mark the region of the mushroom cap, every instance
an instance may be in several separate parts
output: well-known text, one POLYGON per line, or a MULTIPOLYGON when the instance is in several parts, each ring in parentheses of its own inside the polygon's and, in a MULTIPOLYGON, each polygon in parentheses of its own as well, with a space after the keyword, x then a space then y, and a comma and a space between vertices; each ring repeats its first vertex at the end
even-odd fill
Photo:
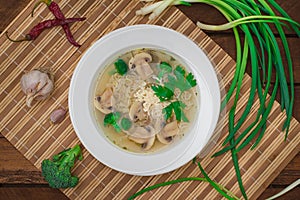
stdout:
POLYGON ((133 128, 129 134, 129 136, 137 138, 140 138, 141 140, 146 138, 146 139, 155 135, 155 132, 153 127, 149 125, 144 127, 140 126, 136 126, 134 129, 133 128))
POLYGON ((96 108, 100 111, 105 114, 108 114, 112 112, 112 98, 113 92, 111 88, 106 88, 102 95, 96 95, 94 99, 94 104, 96 108))
POLYGON ((154 136, 150 138, 149 138, 146 143, 143 143, 141 147, 143 148, 141 149, 148 150, 153 146, 153 145, 155 141, 155 136, 154 136))
POLYGON ((165 137, 161 134, 157 134, 156 136, 158 140, 159 141, 163 144, 169 144, 173 141, 173 137, 165 137))
POLYGON ((141 148, 144 150, 149 150, 153 145, 155 141, 155 136, 154 136, 147 138, 143 138, 145 139, 138 138, 131 136, 128 137, 128 138, 133 141, 139 144, 141 144, 141 148))
POLYGON ((130 59, 129 62, 129 69, 133 69, 137 66, 136 65, 144 62, 148 63, 152 61, 152 56, 150 54, 143 52, 138 54, 137 54, 130 59))
POLYGON ((129 117, 133 122, 142 121, 147 119, 147 114, 148 113, 144 112, 143 107, 143 103, 141 102, 135 101, 132 105, 129 110, 129 117))
POLYGON ((143 52, 138 54, 137 54, 129 60, 129 65, 128 65, 130 70, 136 70, 136 71, 140 77, 144 80, 148 78, 152 73, 153 75, 153 71, 149 64, 152 60, 152 58, 150 54, 143 52))
POLYGON ((145 126, 147 127, 136 127, 134 131, 128 136, 128 140, 129 139, 137 143, 142 145, 142 149, 147 150, 148 150, 153 146, 155 139, 155 137, 154 128, 150 126, 145 126))
POLYGON ((177 134, 178 136, 179 130, 178 125, 176 120, 174 121, 173 121, 167 124, 166 125, 163 129, 162 132, 161 132, 157 134, 157 138, 161 143, 166 144, 170 144, 173 140, 173 139, 177 134))

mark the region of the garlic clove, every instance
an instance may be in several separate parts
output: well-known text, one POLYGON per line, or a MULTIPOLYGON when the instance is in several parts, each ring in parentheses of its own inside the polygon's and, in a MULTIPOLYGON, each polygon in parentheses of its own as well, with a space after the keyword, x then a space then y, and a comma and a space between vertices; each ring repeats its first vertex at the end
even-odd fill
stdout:
POLYGON ((31 107, 34 100, 40 101, 45 99, 50 96, 50 95, 54 89, 54 80, 53 75, 51 72, 44 69, 35 69, 33 70, 28 72, 24 74, 21 78, 21 87, 23 92, 27 95, 26 101, 27 107, 31 107))
POLYGON ((52 124, 56 124, 60 123, 65 119, 66 115, 66 113, 67 113, 65 109, 61 108, 56 110, 55 110, 51 113, 50 117, 50 121, 52 124))
POLYGON ((40 90, 39 91, 36 95, 35 93, 35 99, 39 101, 39 100, 43 100, 47 98, 51 93, 53 90, 54 86, 52 81, 48 81, 50 82, 46 82, 48 83, 40 90))
POLYGON ((32 104, 34 97, 31 95, 27 95, 26 101, 26 105, 29 107, 33 106, 32 105, 32 104))

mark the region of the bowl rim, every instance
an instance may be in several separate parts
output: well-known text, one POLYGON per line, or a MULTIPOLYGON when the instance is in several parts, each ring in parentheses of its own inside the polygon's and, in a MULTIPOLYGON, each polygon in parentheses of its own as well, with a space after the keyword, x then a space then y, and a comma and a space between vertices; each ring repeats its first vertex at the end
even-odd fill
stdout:
POLYGON ((204 53, 195 43, 185 36, 171 29, 154 25, 132 25, 115 30, 104 36, 94 43, 84 54, 78 63, 75 69, 71 80, 69 92, 69 111, 72 124, 78 137, 87 150, 98 160, 108 166, 116 170, 126 173, 136 175, 151 175, 158 174, 163 171, 170 171, 186 163, 199 153, 208 141, 212 134, 217 122, 220 109, 220 93, 218 81, 216 74, 211 63, 204 53), (188 133, 180 143, 168 150, 155 154, 135 154, 129 153, 111 145, 98 134, 92 135, 95 131, 100 132, 99 126, 95 126, 95 122, 92 116, 91 104, 94 91, 92 85, 99 73, 106 63, 107 59, 111 58, 117 52, 124 51, 138 47, 157 48, 164 49, 180 57, 180 59, 187 63, 195 76, 197 81, 201 82, 200 93, 206 90, 205 94, 200 94, 200 113, 209 107, 203 106, 205 102, 211 105, 210 111, 214 112, 215 115, 206 112, 202 115, 209 115, 200 119, 210 120, 210 124, 202 123, 205 134, 205 138, 200 134, 196 134, 200 124, 196 124, 192 130, 195 134, 188 133), (208 75, 201 74, 200 68, 195 67, 195 61, 201 56, 201 63, 205 65, 204 69, 209 75, 209 80, 206 79, 208 75), (178 52, 180 48, 191 50, 188 54, 183 51, 178 52), (95 141, 101 141, 100 145, 96 146, 95 141), (163 38, 152 37, 153 35, 158 35, 163 38), (116 157, 118 161, 115 161, 112 157, 116 157), (126 37, 129 41, 123 41, 126 37), (205 100, 203 104, 202 100, 203 96, 205 100), (86 80, 87 76, 91 80, 86 80), (180 159, 180 163, 175 163, 180 159), (99 53, 102 57, 98 57, 99 53))

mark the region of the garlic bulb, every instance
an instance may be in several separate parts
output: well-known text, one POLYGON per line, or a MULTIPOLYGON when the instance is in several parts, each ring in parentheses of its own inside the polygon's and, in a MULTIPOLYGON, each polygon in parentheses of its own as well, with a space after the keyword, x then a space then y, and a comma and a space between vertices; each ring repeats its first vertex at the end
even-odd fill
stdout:
POLYGON ((21 79, 21 87, 23 92, 27 95, 26 100, 26 106, 31 107, 34 100, 38 101, 43 100, 50 96, 50 95, 54 89, 54 78, 52 73, 51 72, 44 69, 35 69, 33 70, 28 72, 23 75, 21 79))

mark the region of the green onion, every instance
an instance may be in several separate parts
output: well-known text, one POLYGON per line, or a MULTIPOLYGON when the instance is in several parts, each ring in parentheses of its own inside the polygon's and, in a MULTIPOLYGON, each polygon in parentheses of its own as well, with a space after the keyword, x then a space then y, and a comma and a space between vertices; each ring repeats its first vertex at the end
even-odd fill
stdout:
MULTIPOLYGON (((202 167, 199 161, 198 163, 198 167, 199 167, 201 172, 204 176, 207 181, 208 182, 209 182, 211 186, 217 190, 221 195, 228 199, 238 199, 237 197, 229 196, 228 193, 231 193, 229 191, 224 188, 224 187, 213 181, 212 181, 202 167)), ((232 196, 232 193, 231 194, 232 196)))
MULTIPOLYGON (((244 189, 238 161, 238 153, 250 143, 254 143, 250 149, 254 149, 262 139, 267 127, 267 121, 272 109, 278 89, 280 93, 281 110, 286 112, 286 119, 282 128, 285 133, 285 140, 288 135, 294 101, 294 85, 292 61, 288 44, 283 28, 283 26, 291 27, 296 33, 300 37, 299 23, 292 20, 286 12, 273 0, 192 0, 185 0, 184 3, 179 1, 164 1, 160 1, 154 4, 164 4, 164 6, 177 5, 185 5, 191 3, 202 3, 215 7, 229 22, 221 25, 210 25, 197 22, 197 25, 204 30, 220 31, 232 29, 235 37, 236 47, 236 69, 229 89, 221 105, 221 111, 225 108, 228 101, 233 97, 234 102, 229 111, 229 134, 223 142, 223 149, 213 155, 218 156, 230 151, 236 173, 237 180, 243 197, 247 199, 246 191, 244 189), (247 65, 247 63, 251 63, 252 79, 250 93, 245 107, 241 112, 239 119, 235 119, 236 115, 236 108, 239 102, 239 97, 247 65), (279 34, 287 62, 288 73, 290 85, 290 90, 288 89, 287 78, 284 69, 283 61, 279 46, 275 36, 270 27, 270 24, 274 25, 279 34), (245 123, 253 106, 256 94, 257 94, 259 102, 259 107, 254 121, 241 133, 238 132, 245 123), (272 73, 275 73, 276 78, 274 88, 270 91, 272 73), (245 38, 242 45, 239 30, 241 30, 245 38), (254 44, 256 39, 258 45, 254 44), (267 97, 270 92, 271 96, 267 97), (279 13, 279 15, 274 14, 279 13)), ((157 13, 158 6, 146 7, 149 14, 153 12, 157 13)))
POLYGON ((258 16, 249 16, 237 19, 233 21, 220 25, 210 25, 204 24, 200 22, 197 22, 197 25, 201 28, 205 30, 218 31, 222 31, 226 30, 231 29, 242 24, 255 23, 259 22, 260 23, 264 22, 265 23, 279 23, 273 20, 281 20, 290 22, 290 23, 295 25, 300 26, 300 24, 290 19, 282 17, 274 16, 262 16, 256 15, 258 16))
MULTIPOLYGON (((287 138, 290 122, 292 115, 292 111, 294 100, 294 82, 293 73, 292 60, 290 54, 290 52, 286 38, 286 37, 282 28, 279 24, 276 18, 276 22, 275 24, 281 38, 285 52, 288 64, 289 74, 290 75, 291 95, 289 106, 289 107, 285 108, 287 109, 287 118, 284 124, 283 129, 284 130, 286 130, 285 139, 287 138)), ((267 3, 263 0, 259 0, 264 6, 266 8, 269 10, 272 16, 275 16, 275 14, 267 3)), ((295 25, 296 27, 300 27, 299 26, 299 24, 295 24, 291 23, 291 25, 295 25)), ((298 30, 293 26, 298 34, 299 34, 299 28, 298 29, 298 30)))
POLYGON ((158 188, 174 184, 182 182, 193 181, 198 181, 207 182, 214 188, 224 197, 230 200, 239 200, 239 198, 235 196, 227 189, 223 186, 215 182, 209 178, 209 177, 203 169, 199 162, 198 161, 198 166, 204 176, 204 178, 200 177, 191 177, 181 178, 174 180, 168 181, 161 183, 156 184, 145 188, 134 194, 128 198, 128 200, 132 200, 141 195, 147 192, 155 189, 158 188))
POLYGON ((267 199, 265 200, 272 200, 277 198, 291 190, 297 186, 300 185, 300 179, 297 180, 283 190, 277 194, 271 197, 270 197, 267 199))

